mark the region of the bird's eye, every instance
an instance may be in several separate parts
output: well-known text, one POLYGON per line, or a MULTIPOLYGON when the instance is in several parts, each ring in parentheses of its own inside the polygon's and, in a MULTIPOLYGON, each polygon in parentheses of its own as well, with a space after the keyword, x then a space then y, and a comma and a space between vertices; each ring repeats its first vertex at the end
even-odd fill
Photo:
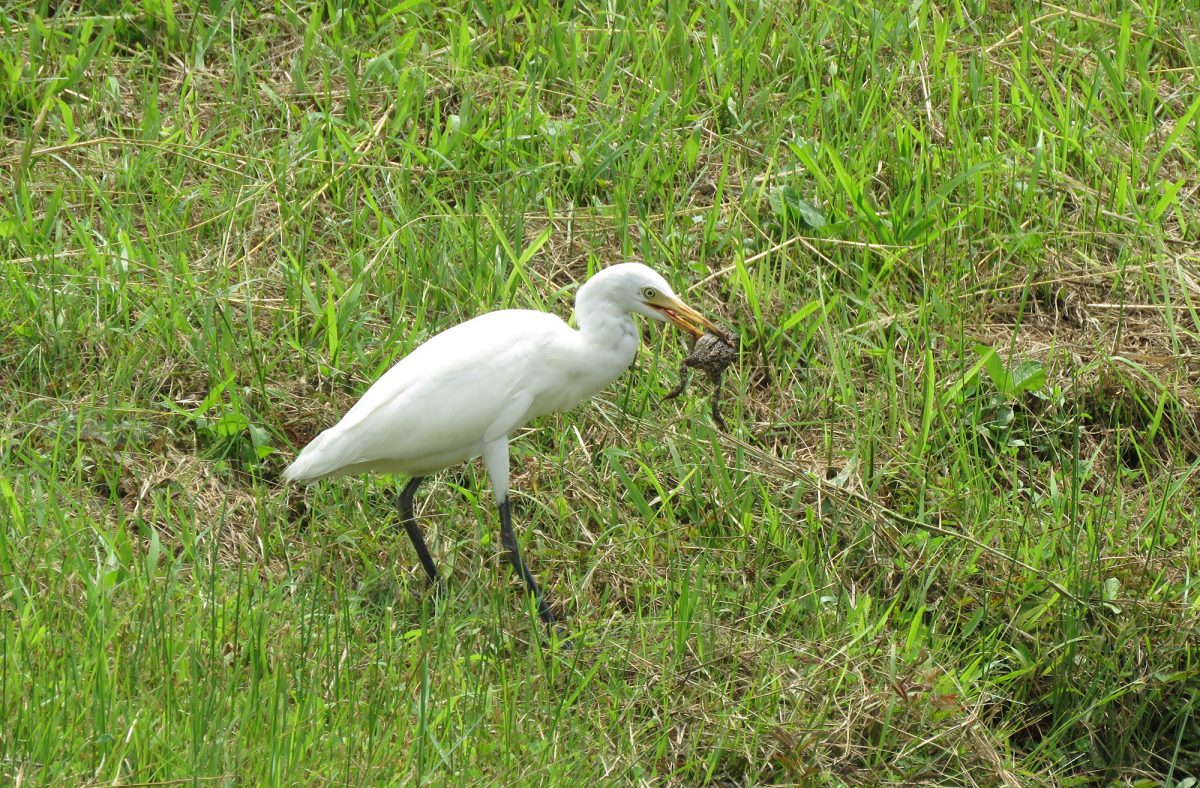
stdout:
POLYGON ((655 298, 657 294, 656 289, 649 287, 645 287, 647 288, 643 288, 642 293, 643 298, 647 300, 651 300, 655 298))

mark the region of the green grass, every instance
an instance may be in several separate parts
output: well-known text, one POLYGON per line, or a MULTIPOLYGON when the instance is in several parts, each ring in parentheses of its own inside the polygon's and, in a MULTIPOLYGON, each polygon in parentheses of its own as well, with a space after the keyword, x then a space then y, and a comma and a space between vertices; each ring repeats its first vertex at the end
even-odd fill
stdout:
POLYGON ((163 0, 18 3, 0 13, 0 780, 19 784, 400 783, 1183 785, 1199 772, 1200 234, 1200 17, 1184 3, 642 3, 260 4, 163 0), (743 354, 727 380, 727 435, 711 427, 702 380, 677 402, 661 403, 686 349, 677 334, 652 326, 635 367, 592 404, 538 423, 514 440, 515 515, 528 560, 570 626, 575 649, 551 648, 499 554, 498 520, 480 467, 447 471, 422 492, 419 511, 451 592, 435 603, 390 504, 397 479, 353 479, 292 491, 277 484, 284 464, 399 357, 439 329, 487 310, 518 305, 569 314, 575 285, 598 267, 629 257, 651 263, 693 304, 739 330, 743 354))

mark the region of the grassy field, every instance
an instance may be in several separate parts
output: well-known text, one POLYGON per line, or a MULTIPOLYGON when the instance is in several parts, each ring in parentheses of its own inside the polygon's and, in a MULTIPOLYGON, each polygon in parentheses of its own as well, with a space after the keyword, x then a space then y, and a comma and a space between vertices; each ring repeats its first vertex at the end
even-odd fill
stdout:
POLYGON ((1186 3, 834 2, 801 3, 551 2, 244 3, 237 0, 16 1, 0 11, 0 775, 5 784, 767 784, 1192 785, 1200 774, 1200 511, 1200 14, 1186 3), (667 403, 686 345, 678 333, 651 325, 635 366, 596 401, 525 429, 514 441, 514 510, 527 558, 570 628, 573 650, 551 646, 500 555, 497 516, 480 466, 451 470, 423 489, 418 509, 451 591, 434 601, 390 503, 400 479, 363 478, 285 489, 278 474, 301 446, 334 420, 393 362, 437 330, 487 310, 517 305, 569 315, 575 286, 594 269, 637 258, 662 271, 688 301, 739 331, 742 351, 726 382, 728 434, 712 427, 704 381, 667 403))

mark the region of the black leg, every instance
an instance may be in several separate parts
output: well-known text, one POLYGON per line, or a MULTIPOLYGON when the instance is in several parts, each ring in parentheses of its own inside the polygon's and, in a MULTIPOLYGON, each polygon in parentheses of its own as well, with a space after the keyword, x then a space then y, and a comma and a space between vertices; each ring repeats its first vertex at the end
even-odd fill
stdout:
POLYGON ((431 583, 440 588, 442 584, 435 565, 429 552, 415 517, 413 506, 413 498, 424 477, 414 477, 408 483, 396 499, 396 505, 399 511, 402 523, 417 553, 421 563, 431 583))
POLYGON ((538 584, 524 562, 513 530, 509 503, 507 499, 499 504, 499 508, 501 519, 501 539, 508 558, 514 568, 536 600, 540 618, 548 624, 554 624, 556 620, 547 603, 538 584))

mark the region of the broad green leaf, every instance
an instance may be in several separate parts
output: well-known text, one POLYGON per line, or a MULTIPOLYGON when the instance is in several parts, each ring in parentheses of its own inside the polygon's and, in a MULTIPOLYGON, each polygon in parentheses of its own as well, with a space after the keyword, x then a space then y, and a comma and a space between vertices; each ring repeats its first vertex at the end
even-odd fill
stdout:
POLYGON ((1046 382, 1046 371, 1043 364, 1034 360, 1026 360, 1015 366, 1009 374, 1010 388, 1010 394, 1015 395, 1029 391, 1035 391, 1041 388, 1046 382))
POLYGON ((994 385, 1001 394, 1007 395, 1010 384, 1008 373, 1004 366, 1002 361, 994 349, 987 345, 977 344, 973 349, 982 356, 984 368, 994 385))
POLYGON ((785 219, 796 224, 802 224, 817 231, 826 225, 826 220, 822 213, 814 206, 802 197, 799 188, 793 185, 784 185, 771 191, 768 196, 768 202, 774 214, 781 219, 785 219))

